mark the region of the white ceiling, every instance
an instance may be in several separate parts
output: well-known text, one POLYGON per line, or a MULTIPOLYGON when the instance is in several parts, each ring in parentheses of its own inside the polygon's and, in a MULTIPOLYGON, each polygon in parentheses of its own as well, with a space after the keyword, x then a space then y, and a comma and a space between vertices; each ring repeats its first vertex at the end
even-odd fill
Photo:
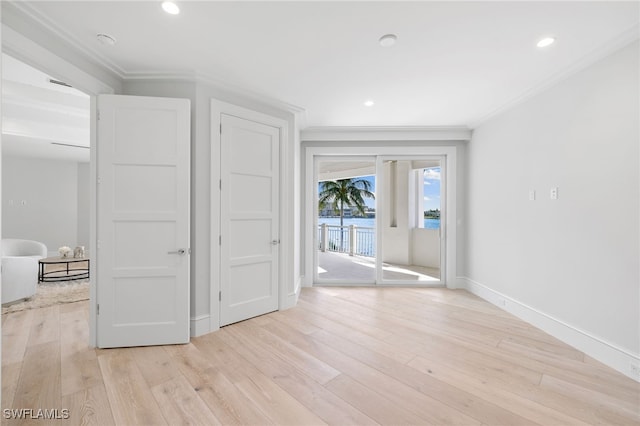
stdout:
POLYGON ((20 2, 23 8, 125 79, 150 73, 196 73, 306 110, 308 126, 471 126, 591 59, 637 37, 640 4, 636 1, 506 2, 419 2, 312 2, 178 1, 182 13, 174 17, 163 12, 158 1, 72 1, 67 2, 46 1, 42 2, 20 2), (382 48, 377 40, 386 33, 398 34, 396 46, 382 48), (536 41, 547 35, 556 36, 557 43, 545 49, 536 48, 536 41), (96 39, 96 33, 106 33, 118 39, 115 46, 102 45, 96 39), (374 107, 364 107, 363 102, 369 98, 375 101, 374 107))
POLYGON ((84 162, 89 162, 90 126, 90 100, 88 96, 74 89, 49 82, 51 77, 3 53, 2 61, 2 155, 54 159, 84 162))

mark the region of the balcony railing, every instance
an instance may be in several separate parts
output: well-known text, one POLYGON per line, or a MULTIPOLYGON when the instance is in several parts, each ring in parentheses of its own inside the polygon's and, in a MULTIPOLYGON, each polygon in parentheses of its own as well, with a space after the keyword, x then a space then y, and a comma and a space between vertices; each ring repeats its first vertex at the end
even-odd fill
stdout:
POLYGON ((324 252, 329 251, 347 253, 352 256, 355 255, 371 257, 375 257, 375 228, 365 227, 359 227, 355 225, 341 226, 322 224, 318 227, 319 236, 318 234, 319 249, 324 252))

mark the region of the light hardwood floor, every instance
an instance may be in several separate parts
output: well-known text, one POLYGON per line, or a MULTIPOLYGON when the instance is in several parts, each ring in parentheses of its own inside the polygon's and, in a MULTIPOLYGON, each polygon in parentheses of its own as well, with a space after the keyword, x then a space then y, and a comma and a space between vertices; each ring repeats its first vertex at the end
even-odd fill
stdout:
POLYGON ((464 291, 440 289, 304 288, 297 307, 238 323, 178 346, 94 350, 88 347, 88 303, 83 302, 3 315, 2 374, 2 408, 69 409, 70 419, 50 422, 4 420, 2 424, 37 424, 154 425, 209 424, 294 425, 321 424, 350 425, 387 424, 418 424, 513 425, 640 424, 640 385, 540 331, 464 291))

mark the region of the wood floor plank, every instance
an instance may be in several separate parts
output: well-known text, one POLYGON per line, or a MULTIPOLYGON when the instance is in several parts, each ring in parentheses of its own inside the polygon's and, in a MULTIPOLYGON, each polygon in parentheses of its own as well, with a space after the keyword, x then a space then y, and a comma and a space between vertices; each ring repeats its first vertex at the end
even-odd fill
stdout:
POLYGON ((261 373, 257 373, 246 377, 235 385, 269 418, 276 424, 281 425, 326 425, 326 423, 271 380, 261 373))
POLYGON ((24 359, 25 353, 29 339, 34 314, 34 310, 26 310, 10 314, 3 315, 3 319, 7 318, 2 325, 2 340, 7 343, 2 345, 2 365, 20 362, 24 359))
POLYGON ((293 310, 276 311, 268 316, 274 320, 288 323, 292 327, 304 334, 309 334, 319 329, 320 328, 313 324, 306 318, 299 317, 295 320, 292 320, 291 314, 294 314, 299 311, 293 310))
POLYGON ((135 361, 138 368, 145 379, 149 387, 153 388, 158 385, 176 378, 179 376, 179 370, 173 363, 167 352, 156 347, 151 346, 147 347, 143 347, 129 348, 128 350, 135 361))
POLYGON ((61 366, 61 391, 63 396, 68 395, 103 384, 102 376, 95 351, 89 345, 89 331, 87 327, 87 319, 82 303, 73 303, 60 306, 60 344, 61 366))
POLYGON ((114 420, 104 384, 99 385, 83 389, 75 393, 67 395, 62 397, 62 406, 69 410, 69 420, 61 423, 72 426, 88 426, 92 425, 99 426, 105 426, 116 425, 114 420))
POLYGON ((439 380, 429 375, 416 370, 404 364, 370 351, 345 339, 322 331, 318 331, 312 335, 313 338, 352 357, 418 391, 483 423, 492 424, 514 424, 523 425, 535 423, 514 413, 509 410, 491 403, 476 395, 468 393, 460 388, 439 380))
POLYGON ((165 418, 170 425, 206 425, 222 424, 208 408, 206 404, 202 401, 197 393, 183 376, 179 376, 167 381, 164 381, 152 388, 152 392, 165 418))
POLYGON ((98 361, 98 359, 94 351, 89 350, 82 352, 62 357, 61 364, 61 395, 65 396, 74 393, 103 384, 103 378, 98 361))
POLYGON ((540 372, 561 378, 569 382, 585 387, 590 387, 615 396, 631 403, 637 404, 640 391, 640 383, 632 383, 620 373, 613 374, 610 370, 606 372, 598 368, 589 368, 585 374, 585 364, 582 360, 578 360, 571 356, 564 356, 553 354, 513 342, 504 342, 497 347, 521 358, 525 357, 530 365, 536 364, 540 372))
POLYGON ((2 381, 2 402, 1 407, 2 409, 14 407, 13 403, 15 394, 20 377, 23 363, 21 361, 10 364, 3 364, 1 373, 2 381))
POLYGON ((437 333, 433 334, 411 333, 400 332, 395 336, 387 340, 391 343, 399 343, 418 354, 429 357, 441 358, 450 363, 454 363, 464 368, 468 371, 473 371, 482 376, 492 376, 501 378, 505 383, 518 382, 537 384, 541 381, 542 374, 539 370, 528 365, 523 365, 516 360, 505 356, 499 356, 493 347, 482 347, 437 333))
POLYGON ((404 409, 373 390, 367 386, 363 385, 346 375, 342 374, 326 385, 326 388, 364 413, 380 424, 387 425, 414 425, 437 424, 435 423, 429 423, 424 419, 410 411, 404 409))
POLYGON ((38 309, 34 311, 31 329, 29 336, 28 346, 32 346, 39 345, 43 343, 57 342, 59 346, 60 338, 60 318, 59 305, 47 307, 38 309))
POLYGON ((582 387, 552 376, 544 375, 540 387, 542 389, 550 389, 559 394, 572 398, 584 401, 592 407, 594 415, 605 423, 616 424, 626 424, 640 419, 640 405, 636 404, 631 404, 606 394, 595 389, 582 387))
MULTIPOLYGON (((204 354, 193 344, 168 346, 165 349, 186 379, 207 405, 214 415, 224 425, 260 424, 271 424, 272 422, 265 418, 259 410, 242 393, 220 369, 216 362, 204 354)), ((201 340, 209 336, 206 336, 195 340, 201 340)))
MULTIPOLYGON (((201 338, 196 343, 197 347, 210 356, 231 380, 233 384, 262 414, 264 418, 275 424, 325 424, 322 420, 305 407, 271 380, 259 371, 257 367, 249 363, 215 334, 201 338)), ((258 323, 264 324, 264 319, 258 323)), ((240 326, 239 323, 232 326, 240 326)))
POLYGON ((367 416, 329 391, 324 387, 297 369, 285 360, 268 351, 264 344, 258 341, 240 327, 226 329, 224 333, 220 333, 220 337, 262 372, 328 424, 345 425, 372 425, 377 423, 367 416))
POLYGON ((418 356, 408 364, 416 370, 430 375, 489 401, 495 404, 516 412, 523 417, 542 425, 570 425, 583 426, 587 423, 573 417, 511 392, 508 387, 503 384, 492 385, 485 380, 468 373, 452 368, 441 362, 418 356))
POLYGON ((98 357, 99 363, 102 373, 108 399, 112 408, 113 416, 116 424, 121 425, 147 424, 156 425, 162 425, 167 424, 161 413, 158 405, 136 364, 129 352, 125 350, 111 350, 98 357))
POLYGON ((273 353, 287 360, 290 364, 306 374, 321 384, 328 382, 339 375, 339 371, 324 362, 291 344, 285 339, 264 331, 267 325, 260 327, 255 326, 251 323, 244 322, 228 327, 233 329, 238 328, 250 334, 256 339, 260 341, 264 344, 264 349, 273 353))
POLYGON ((375 322, 370 320, 362 321, 358 320, 357 316, 349 315, 340 315, 340 312, 336 312, 335 310, 327 309, 331 305, 325 306, 319 306, 316 301, 312 300, 300 299, 299 304, 304 310, 316 313, 327 317, 337 322, 355 329, 365 334, 378 338, 383 339, 392 335, 393 333, 378 326, 378 324, 372 325, 375 322))
POLYGON ((414 358, 415 354, 405 350, 401 346, 389 344, 385 341, 363 333, 352 328, 331 320, 327 318, 313 313, 292 309, 284 311, 282 315, 276 318, 279 322, 287 325, 301 322, 304 318, 315 327, 314 331, 323 330, 339 335, 346 336, 351 340, 383 355, 388 356, 401 362, 407 362, 414 358))
POLYGON ((62 357, 83 353, 91 350, 89 343, 89 331, 86 326, 87 320, 82 304, 78 303, 73 303, 60 306, 60 331, 61 353, 62 357))
MULTIPOLYGON (((60 347, 59 340, 27 347, 24 359, 20 377, 11 408, 18 409, 45 409, 49 410, 62 409, 61 404, 60 347)), ((20 422, 22 424, 38 423, 37 418, 32 421, 20 422)))
MULTIPOLYGON (((396 379, 368 366, 357 358, 348 356, 339 351, 328 346, 312 335, 296 335, 293 330, 288 330, 280 337, 287 338, 299 347, 314 355, 319 359, 331 365, 339 371, 364 385, 376 390, 376 392, 392 401, 400 407, 417 415, 429 423, 444 424, 481 424, 477 421, 455 409, 424 394, 417 393, 396 379)), ((283 331, 272 325, 264 327, 273 333, 279 333, 283 331)))

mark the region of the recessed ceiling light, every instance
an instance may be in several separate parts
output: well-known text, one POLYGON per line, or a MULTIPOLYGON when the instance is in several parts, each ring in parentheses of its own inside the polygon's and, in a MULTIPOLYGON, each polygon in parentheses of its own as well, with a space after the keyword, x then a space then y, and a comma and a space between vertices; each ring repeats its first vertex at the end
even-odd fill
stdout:
POLYGON ((374 105, 374 101, 372 100, 366 100, 364 103, 365 106, 370 107, 374 105))
POLYGON ((116 44, 116 39, 112 36, 111 36, 107 34, 101 33, 96 35, 97 40, 102 44, 112 46, 116 44))
POLYGON ((162 6, 163 10, 168 13, 174 15, 180 14, 180 10, 177 4, 171 1, 163 1, 162 6))
POLYGON ((555 38, 553 37, 545 37, 538 41, 537 46, 537 47, 541 48, 549 46, 555 42, 555 38))
POLYGON ((379 40, 379 44, 384 47, 388 47, 393 45, 395 44, 397 40, 397 36, 394 34, 387 34, 382 36, 379 40))

